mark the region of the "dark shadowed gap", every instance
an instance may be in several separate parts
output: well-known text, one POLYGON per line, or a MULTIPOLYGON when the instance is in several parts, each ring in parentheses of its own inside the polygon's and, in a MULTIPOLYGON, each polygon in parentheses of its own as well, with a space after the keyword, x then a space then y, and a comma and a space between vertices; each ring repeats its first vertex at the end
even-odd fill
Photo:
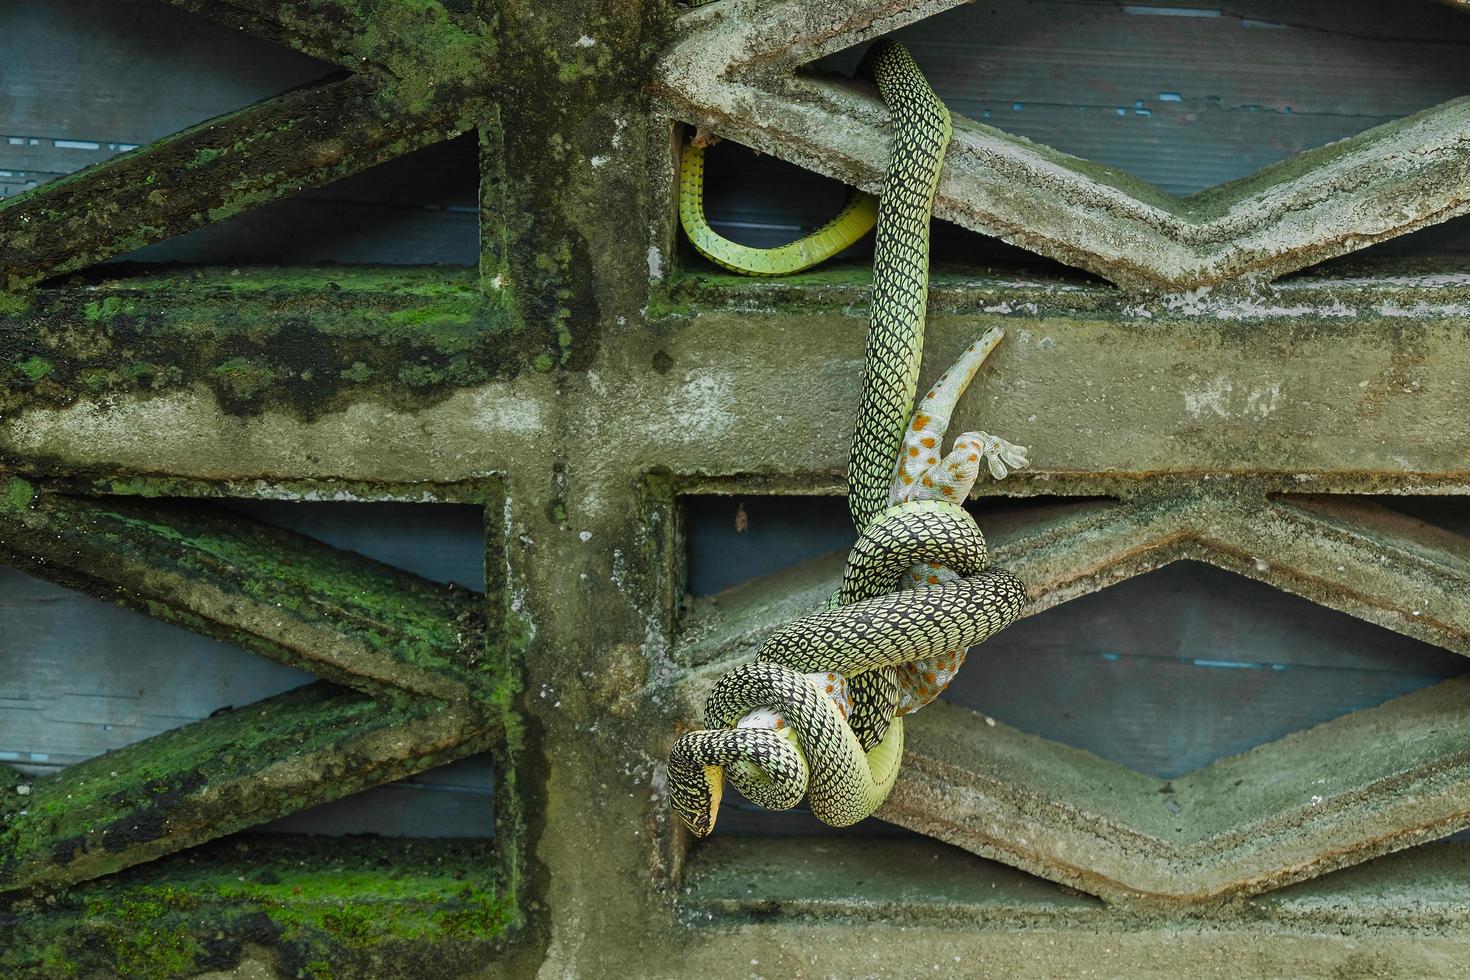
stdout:
MULTIPOLYGON (((1022 620, 974 650, 945 698, 1031 733, 1073 745, 1148 774, 1170 778, 1295 732, 1461 674, 1470 668, 1465 658, 1201 562, 1180 562, 1022 620)), ((844 497, 701 496, 685 498, 690 593, 703 596, 850 545, 853 535, 844 497)), ((1026 528, 1104 503, 1106 498, 986 498, 969 504, 992 542, 1024 536, 1026 528)), ((803 836, 832 833, 804 808, 775 815, 747 803, 731 788, 718 826, 728 835, 803 836)), ((1445 498, 1394 498, 1392 505, 1431 510, 1441 522, 1466 511, 1445 498)), ((872 820, 841 833, 848 836, 905 836, 909 832, 872 820)))
POLYGON ((1404 515, 1415 518, 1440 529, 1465 537, 1462 554, 1470 555, 1470 496, 1461 495, 1431 496, 1385 496, 1368 498, 1375 502, 1404 515))
POLYGON ((338 264, 443 265, 474 266, 479 262, 478 215, 478 146, 476 134, 471 133, 415 151, 320 188, 303 191, 112 260, 116 262, 253 265, 338 264))
MULTIPOLYGON (((766 248, 782 245, 815 231, 838 213, 848 197, 848 188, 840 182, 724 139, 705 153, 705 212, 711 228, 728 239, 751 246, 766 248)), ((980 235, 946 221, 934 220, 931 227, 931 255, 937 271, 961 269, 972 274, 991 267, 1012 274, 1062 275, 1074 279, 1084 274, 994 238, 980 235)), ((822 267, 864 269, 871 267, 873 239, 871 232, 822 267)), ((712 271, 715 267, 698 255, 685 240, 687 269, 712 271)))

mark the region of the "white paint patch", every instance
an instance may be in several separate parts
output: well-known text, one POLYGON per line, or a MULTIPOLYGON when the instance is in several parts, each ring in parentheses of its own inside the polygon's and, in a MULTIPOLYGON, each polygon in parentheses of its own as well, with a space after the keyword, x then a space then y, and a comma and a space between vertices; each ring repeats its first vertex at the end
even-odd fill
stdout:
POLYGON ((584 543, 591 541, 592 536, 592 532, 585 530, 579 532, 578 539, 584 543))
POLYGON ((1183 393, 1185 407, 1192 417, 1200 419, 1207 411, 1223 418, 1228 416, 1227 401, 1233 389, 1232 381, 1224 376, 1218 376, 1205 387, 1183 393))
POLYGON ((594 38, 586 35, 581 35, 576 43, 578 47, 587 48, 594 46, 598 43, 594 38))
POLYGON ((734 428, 737 418, 732 410, 735 375, 728 371, 709 371, 694 375, 686 375, 682 385, 665 397, 664 411, 651 423, 659 429, 666 429, 672 420, 677 427, 677 437, 685 444, 712 440, 723 436, 734 428))
POLYGON ((661 281, 663 278, 663 259, 660 249, 655 245, 650 245, 647 254, 647 261, 650 279, 654 281, 661 281))
MULTIPOLYGON (((1192 391, 1185 391, 1183 395, 1185 407, 1192 417, 1199 418, 1211 413, 1219 418, 1242 417, 1268 418, 1277 410, 1282 398, 1280 382, 1275 381, 1237 391, 1233 381, 1225 375, 1218 376, 1192 391)), ((1192 377, 1190 382, 1198 384, 1200 379, 1192 377)))
POLYGON ((480 431, 522 437, 530 437, 542 434, 545 428, 542 404, 521 395, 516 395, 499 388, 474 392, 472 403, 472 426, 480 431))
POLYGON ((607 163, 610 158, 606 156, 595 155, 590 158, 589 162, 594 169, 602 166, 607 163))

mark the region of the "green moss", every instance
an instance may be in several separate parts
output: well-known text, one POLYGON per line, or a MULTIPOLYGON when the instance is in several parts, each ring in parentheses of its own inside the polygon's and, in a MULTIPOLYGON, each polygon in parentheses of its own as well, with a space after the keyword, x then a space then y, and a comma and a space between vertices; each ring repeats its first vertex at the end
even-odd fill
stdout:
POLYGON ((0 903, 0 976, 19 979, 78 975, 165 978, 233 968, 249 947, 267 954, 282 975, 348 977, 461 975, 495 954, 514 918, 514 906, 486 872, 494 863, 487 843, 334 840, 328 845, 290 837, 234 839, 77 887, 42 906, 0 903))
POLYGON ((81 369, 79 373, 79 379, 84 388, 90 393, 94 394, 104 391, 113 385, 117 379, 116 375, 110 369, 95 367, 81 369))
POLYGON ((8 482, 4 496, 0 498, 0 508, 11 513, 20 513, 26 510, 34 499, 36 494, 34 487, 27 481, 13 476, 8 482))
POLYGON ((548 352, 543 351, 532 360, 532 367, 535 371, 544 373, 549 371, 554 367, 556 362, 552 355, 548 352))
POLYGON ((102 299, 86 303, 84 307, 84 316, 89 321, 95 322, 111 319, 126 310, 127 306, 122 298, 115 296, 109 296, 102 299))
POLYGON ((22 293, 11 293, 0 291, 0 315, 13 315, 25 313, 31 306, 34 300, 34 294, 22 293))
POLYGON ((258 359, 243 357, 234 357, 214 367, 214 374, 223 379, 225 388, 236 398, 247 399, 254 397, 269 386, 275 379, 275 373, 269 365, 258 359))
POLYGON ((186 165, 186 169, 193 169, 207 164, 220 156, 222 151, 212 148, 205 147, 198 150, 191 161, 186 165))
POLYGON ((10 417, 29 407, 67 405, 79 398, 163 392, 202 380, 211 386, 225 409, 244 416, 277 409, 311 420, 361 397, 364 384, 385 402, 411 409, 446 397, 453 389, 512 376, 545 347, 521 336, 509 289, 486 296, 472 275, 455 271, 438 278, 416 269, 393 274, 364 269, 302 270, 274 277, 256 268, 233 275, 215 270, 128 279, 126 293, 98 296, 111 284, 51 292, 24 323, 0 321, 0 349, 9 349, 13 363, 44 375, 45 384, 19 384, 0 388, 0 413, 10 417))
POLYGON ((19 362, 15 366, 17 371, 32 382, 38 382, 50 376, 55 370, 55 365, 45 358, 36 355, 19 362))

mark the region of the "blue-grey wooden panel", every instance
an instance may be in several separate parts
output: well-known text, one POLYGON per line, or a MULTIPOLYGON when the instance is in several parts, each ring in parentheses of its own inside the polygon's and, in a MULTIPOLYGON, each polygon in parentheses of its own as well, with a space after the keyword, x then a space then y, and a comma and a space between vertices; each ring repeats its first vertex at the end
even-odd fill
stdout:
MULTIPOLYGON (((151 0, 15 0, 0 7, 0 197, 11 195, 207 119, 334 73, 336 68, 151 0)), ((354 176, 120 257, 118 261, 238 264, 362 263, 475 265, 478 260, 478 151, 473 134, 416 152, 354 176)))
MULTIPOLYGON (((38 776, 206 716, 221 707, 243 705, 311 681, 311 675, 0 565, 0 759, 38 776)), ((228 508, 433 579, 481 590, 484 584, 484 530, 480 507, 389 503, 230 501, 228 508)), ((493 775, 489 756, 477 756, 321 806, 260 828, 274 832, 371 833, 396 836, 488 837, 493 833, 493 775)))
MULTIPOLYGON (((947 105, 970 118, 1128 172, 1175 194, 1187 194, 1249 174, 1262 166, 1468 93, 1464 67, 1470 52, 1470 18, 1441 4, 1418 0, 1392 4, 1330 0, 1252 0, 1122 4, 1105 0, 994 0, 959 7, 898 31, 947 105)), ((851 50, 826 60, 822 66, 850 75, 861 51, 851 50)))
POLYGON ((244 705, 312 681, 312 676, 132 611, 0 566, 0 757, 36 774, 51 771, 207 716, 220 707, 244 705))
POLYGON ((334 73, 334 67, 152 0, 8 0, 0 6, 0 137, 0 195, 12 194, 192 125, 334 73))

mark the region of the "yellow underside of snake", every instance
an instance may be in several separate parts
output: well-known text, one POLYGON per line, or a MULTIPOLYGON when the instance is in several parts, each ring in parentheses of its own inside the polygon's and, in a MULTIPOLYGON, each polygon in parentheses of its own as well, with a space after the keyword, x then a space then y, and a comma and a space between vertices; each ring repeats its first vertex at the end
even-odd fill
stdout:
MULTIPOLYGON (((894 718, 895 667, 965 649, 1014 621, 1026 599, 1023 586, 1010 572, 987 567, 984 538, 967 512, 955 503, 932 499, 890 504, 891 487, 914 404, 926 311, 930 217, 942 159, 951 131, 949 114, 907 52, 899 45, 880 41, 869 51, 860 70, 875 81, 894 121, 894 144, 877 213, 872 310, 861 399, 848 475, 849 501, 860 539, 848 559, 844 582, 830 607, 780 628, 762 644, 756 662, 737 667, 717 682, 706 703, 706 730, 687 733, 676 740, 669 762, 671 805, 696 835, 712 831, 726 776, 752 801, 773 809, 790 808, 808 792, 813 813, 828 824, 846 826, 871 814, 886 797, 897 775, 903 747, 902 718, 894 718), (953 580, 918 589, 900 590, 899 579, 917 562, 958 573, 953 580), (812 675, 828 671, 845 674, 853 692, 853 713, 848 718, 812 675), (739 726, 744 715, 757 708, 774 708, 790 724, 780 729, 739 726)), ((702 199, 702 151, 686 148, 681 171, 681 220, 697 250, 719 264, 750 275, 780 275, 798 271, 835 254, 867 231, 868 198, 857 196, 837 218, 806 238, 777 249, 754 249, 723 239, 705 223, 702 199)))

